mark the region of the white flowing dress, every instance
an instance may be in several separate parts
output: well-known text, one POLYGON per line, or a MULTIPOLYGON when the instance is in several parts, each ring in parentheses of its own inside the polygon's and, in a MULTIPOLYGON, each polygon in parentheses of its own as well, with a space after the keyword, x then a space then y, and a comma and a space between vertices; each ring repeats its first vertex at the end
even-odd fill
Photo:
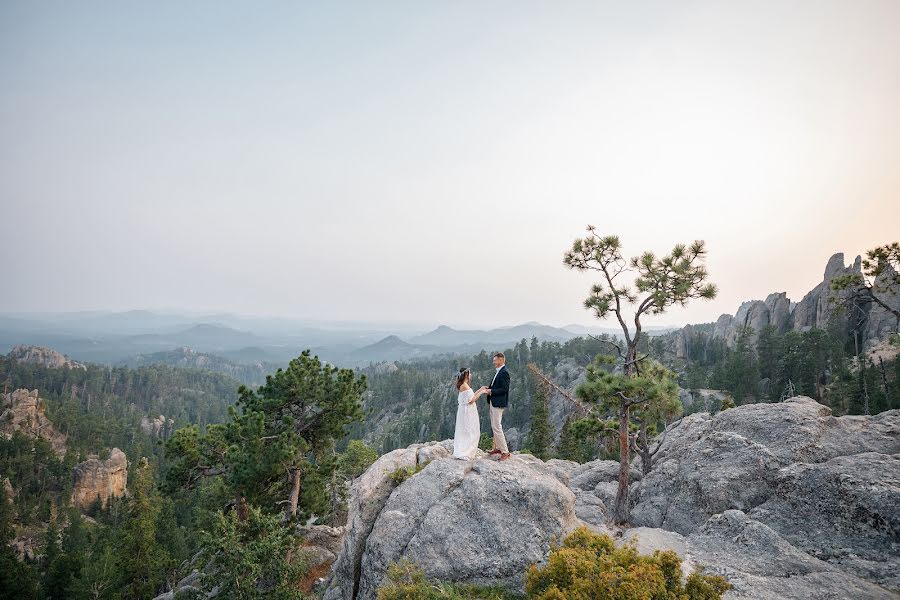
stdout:
POLYGON ((480 440, 480 427, 479 416, 476 404, 469 402, 475 394, 473 390, 469 389, 460 392, 458 396, 458 406, 453 444, 453 457, 460 459, 470 459, 474 457, 480 440))

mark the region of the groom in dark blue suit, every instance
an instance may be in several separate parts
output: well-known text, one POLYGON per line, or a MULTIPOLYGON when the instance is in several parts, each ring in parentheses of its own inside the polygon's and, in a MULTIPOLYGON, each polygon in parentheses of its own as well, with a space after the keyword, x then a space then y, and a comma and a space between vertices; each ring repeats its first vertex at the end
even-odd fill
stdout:
POLYGON ((510 454, 502 427, 502 415, 508 404, 510 385, 510 375, 505 365, 505 356, 502 352, 498 352, 493 355, 493 361, 496 371, 491 384, 487 389, 490 406, 490 416, 493 439, 493 448, 489 454, 491 455, 500 454, 500 462, 508 459, 510 454))

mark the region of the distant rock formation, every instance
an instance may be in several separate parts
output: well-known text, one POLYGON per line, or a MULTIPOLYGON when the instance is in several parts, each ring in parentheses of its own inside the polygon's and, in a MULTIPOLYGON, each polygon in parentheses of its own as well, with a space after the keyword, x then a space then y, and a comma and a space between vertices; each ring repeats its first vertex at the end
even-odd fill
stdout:
POLYGON ((68 358, 55 350, 45 347, 29 345, 17 345, 9 352, 8 356, 15 359, 21 363, 35 364, 46 367, 57 368, 65 367, 73 369, 77 368, 86 370, 86 365, 68 358))
MULTIPOLYGON (((836 253, 829 259, 821 282, 793 306, 785 292, 771 293, 764 301, 752 300, 742 303, 734 315, 722 314, 712 326, 689 325, 676 332, 674 340, 674 353, 677 358, 688 358, 697 344, 705 341, 704 334, 713 340, 722 340, 727 347, 733 348, 741 332, 746 328, 752 329, 749 342, 754 345, 761 330, 771 324, 779 334, 791 331, 807 331, 814 328, 824 328, 839 309, 841 300, 849 297, 852 291, 834 292, 830 287, 832 279, 841 275, 861 273, 861 257, 857 256, 852 266, 844 266, 844 253, 836 253)), ((896 330, 896 319, 890 312, 876 304, 866 303, 858 305, 854 316, 864 322, 861 331, 861 341, 866 349, 871 347, 887 336, 888 332, 896 330)), ((881 295, 888 305, 900 310, 900 288, 894 292, 881 295)))
POLYGON ((92 456, 84 462, 77 464, 73 471, 73 481, 72 504, 81 509, 86 509, 99 498, 101 506, 105 507, 109 498, 122 496, 126 493, 127 475, 127 462, 126 455, 117 448, 113 448, 105 461, 96 456, 92 456))
POLYGON ((174 422, 171 418, 167 419, 164 415, 160 415, 154 418, 146 416, 143 416, 140 421, 139 426, 144 433, 156 437, 163 437, 169 430, 174 422))
POLYGON ((684 558, 685 573, 700 565, 727 578, 733 586, 726 599, 839 598, 890 599, 900 586, 900 409, 873 416, 833 417, 827 407, 801 396, 781 403, 744 405, 715 414, 694 413, 669 428, 654 470, 642 477, 636 468, 632 470, 633 528, 620 529, 609 524, 607 509, 614 500, 619 463, 602 459, 584 464, 558 460, 543 462, 525 453, 501 463, 480 455, 470 463, 450 458, 450 441, 418 444, 383 455, 351 486, 348 525, 324 600, 372 600, 390 562, 407 558, 420 566, 431 579, 499 585, 520 591, 526 565, 545 561, 551 542, 581 524, 622 539, 634 539, 643 552, 670 547, 684 558))
POLYGON ((4 498, 9 502, 13 502, 15 495, 15 491, 9 478, 7 477, 3 479, 2 485, 4 493, 4 498))
POLYGON ((46 416, 44 403, 39 397, 38 390, 29 390, 21 388, 12 392, 3 394, 0 406, 0 433, 9 439, 17 431, 27 436, 44 439, 48 441, 56 454, 62 457, 66 452, 66 436, 55 429, 52 424, 46 416))

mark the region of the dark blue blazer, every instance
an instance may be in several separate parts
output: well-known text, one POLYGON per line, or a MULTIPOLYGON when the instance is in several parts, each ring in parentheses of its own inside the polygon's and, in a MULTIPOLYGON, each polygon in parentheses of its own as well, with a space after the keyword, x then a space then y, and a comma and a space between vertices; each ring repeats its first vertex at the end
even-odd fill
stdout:
POLYGON ((499 408, 504 408, 508 405, 508 401, 510 388, 510 374, 505 364, 496 375, 492 384, 490 387, 491 391, 489 398, 490 405, 499 408))

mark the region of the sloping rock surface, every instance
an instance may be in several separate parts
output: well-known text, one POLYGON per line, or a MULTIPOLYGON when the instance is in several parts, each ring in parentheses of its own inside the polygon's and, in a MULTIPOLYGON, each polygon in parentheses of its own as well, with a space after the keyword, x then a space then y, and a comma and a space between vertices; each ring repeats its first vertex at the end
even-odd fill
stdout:
POLYGON ((471 462, 451 459, 449 442, 419 444, 384 455, 351 487, 349 521, 325 600, 373 599, 389 564, 406 558, 420 565, 430 578, 447 581, 497 584, 521 591, 523 573, 529 564, 543 562, 553 541, 581 524, 634 541, 643 552, 670 547, 682 555, 685 576, 698 566, 727 577, 733 586, 726 599, 837 598, 896 598, 900 581, 900 410, 867 417, 834 417, 828 408, 802 396, 777 404, 744 405, 715 414, 695 413, 670 426, 651 474, 632 472, 633 526, 624 530, 609 525, 607 509, 615 497, 618 463, 600 460, 581 465, 561 460, 542 461, 528 454, 517 454, 503 463, 480 456, 471 462))
POLYGON ((380 458, 351 488, 350 520, 342 549, 326 599, 374 598, 389 563, 408 558, 420 565, 428 576, 440 580, 473 583, 497 583, 521 589, 523 573, 529 564, 543 560, 553 540, 559 539, 580 524, 575 514, 575 494, 557 477, 562 471, 528 455, 517 455, 505 462, 483 459, 460 461, 450 457, 449 444, 444 442, 394 451, 380 458), (423 467, 397 487, 390 474, 398 467, 423 467))

